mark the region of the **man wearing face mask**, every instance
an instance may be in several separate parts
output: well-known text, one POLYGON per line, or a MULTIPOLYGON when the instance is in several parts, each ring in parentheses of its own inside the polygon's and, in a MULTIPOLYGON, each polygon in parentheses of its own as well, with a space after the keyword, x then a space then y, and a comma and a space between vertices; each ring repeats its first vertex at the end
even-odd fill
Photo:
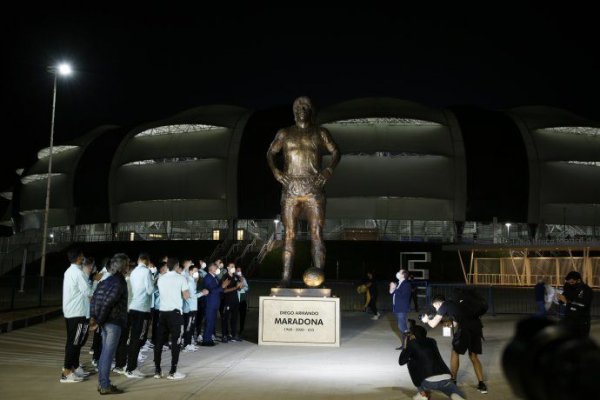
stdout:
POLYGON ((153 299, 152 324, 152 337, 151 339, 153 348, 157 344, 159 328, 159 320, 160 298, 160 293, 157 285, 159 278, 167 273, 168 271, 167 263, 168 257, 165 256, 159 264, 158 270, 154 267, 154 272, 150 271, 153 273, 154 292, 153 299))
POLYGON ((215 344, 212 338, 215 332, 215 327, 218 308, 219 310, 221 295, 225 287, 229 285, 230 281, 226 277, 220 284, 217 277, 220 272, 216 264, 213 263, 208 266, 208 273, 204 280, 204 289, 208 291, 206 303, 206 322, 203 337, 202 346, 214 346, 215 344))
POLYGON ((591 288, 582 281, 580 273, 576 271, 572 271, 567 274, 562 294, 557 298, 566 305, 565 316, 562 322, 566 325, 575 333, 583 337, 589 337, 591 325, 591 305, 593 298, 593 292, 591 288))
POLYGON ((238 276, 235 274, 236 268, 234 263, 229 263, 227 267, 227 274, 224 275, 221 281, 222 284, 226 280, 230 281, 224 288, 222 323, 222 339, 223 343, 227 343, 229 340, 235 342, 240 341, 237 330, 237 323, 239 311, 239 302, 238 291, 243 286, 238 276))
MULTIPOLYGON (((198 341, 197 344, 201 344, 201 337, 202 328, 204 325, 204 321, 206 309, 206 297, 202 296, 197 299, 197 303, 196 328, 196 333, 198 337, 198 341)), ((207 263, 203 260, 199 260, 198 266, 200 267, 198 271, 199 277, 196 282, 197 286, 197 291, 200 292, 204 289, 204 279, 208 273, 206 269, 207 263)))
POLYGON ((189 289, 190 297, 184 301, 184 308, 188 310, 188 317, 184 319, 184 344, 183 352, 193 352, 199 349, 192 343, 193 327, 195 327, 195 323, 197 312, 198 299, 205 296, 209 291, 203 290, 197 293, 197 283, 199 276, 198 267, 192 265, 189 269, 189 274, 187 277, 189 289))
POLYGON ((408 325, 408 314, 410 310, 411 292, 411 286, 409 281, 407 280, 408 276, 408 272, 402 269, 395 275, 398 280, 398 285, 394 282, 390 282, 389 288, 389 292, 392 296, 393 300, 393 311, 397 319, 397 324, 402 336, 401 341, 401 346, 395 349, 398 350, 403 350, 406 345, 406 341, 410 333, 408 325))
POLYGON ((239 333, 241 338, 244 329, 246 316, 248 307, 247 302, 247 292, 249 291, 249 287, 248 283, 246 279, 242 273, 242 269, 240 266, 236 266, 236 274, 242 283, 242 287, 237 291, 239 300, 239 308, 240 326, 239 333))
POLYGON ((152 303, 152 298, 155 289, 150 270, 149 271, 150 259, 148 253, 141 253, 138 258, 137 266, 131 271, 129 282, 131 287, 132 299, 129 305, 128 319, 129 332, 124 332, 124 335, 128 333, 127 346, 127 367, 124 375, 128 378, 142 378, 146 376, 137 367, 138 358, 141 346, 146 340, 149 328, 151 315, 150 311, 152 303))

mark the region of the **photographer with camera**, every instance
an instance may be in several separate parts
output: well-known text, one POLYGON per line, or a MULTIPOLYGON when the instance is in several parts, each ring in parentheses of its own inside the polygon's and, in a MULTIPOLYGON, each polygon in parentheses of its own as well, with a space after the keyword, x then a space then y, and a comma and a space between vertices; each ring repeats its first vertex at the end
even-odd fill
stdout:
POLYGON ((452 379, 456 382, 457 375, 460 363, 459 355, 464 355, 467 350, 476 375, 479 382, 477 388, 483 394, 487 393, 487 387, 483 381, 483 372, 481 363, 478 357, 482 352, 483 326, 479 317, 470 311, 465 302, 456 302, 449 300, 447 302, 443 295, 435 295, 431 303, 437 312, 433 319, 426 315, 422 316, 422 322, 427 324, 434 329, 444 318, 451 319, 453 326, 452 352, 451 355, 451 369, 452 379))
POLYGON ((411 326, 407 346, 401 353, 399 359, 399 364, 403 365, 407 364, 408 370, 412 381, 419 391, 413 398, 413 400, 428 400, 430 396, 430 392, 434 390, 441 391, 453 400, 461 400, 465 398, 463 393, 459 390, 451 378, 450 370, 443 360, 441 356, 435 340, 431 338, 427 338, 427 333, 426 329, 413 323, 411 326))
POLYGON ((591 305, 593 297, 593 292, 591 288, 582 281, 580 273, 576 271, 570 271, 565 278, 564 290, 562 294, 558 295, 558 299, 565 304, 565 315, 563 321, 565 325, 575 333, 584 337, 588 337, 590 333, 591 321, 591 305))

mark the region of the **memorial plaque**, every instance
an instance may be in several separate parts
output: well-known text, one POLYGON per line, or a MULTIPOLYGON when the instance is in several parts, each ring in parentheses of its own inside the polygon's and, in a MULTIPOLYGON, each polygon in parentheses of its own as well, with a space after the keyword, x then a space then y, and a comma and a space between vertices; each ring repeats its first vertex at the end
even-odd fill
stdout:
POLYGON ((316 346, 323 346, 340 347, 340 299, 329 297, 289 297, 261 296, 259 307, 259 345, 316 346))

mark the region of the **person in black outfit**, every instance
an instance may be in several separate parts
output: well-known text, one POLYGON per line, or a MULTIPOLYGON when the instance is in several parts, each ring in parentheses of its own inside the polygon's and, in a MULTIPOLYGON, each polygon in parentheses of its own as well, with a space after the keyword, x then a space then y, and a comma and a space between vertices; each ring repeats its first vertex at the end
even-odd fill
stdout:
POLYGON ((407 365, 409 373, 414 385, 418 387, 419 393, 412 398, 427 400, 431 391, 436 390, 441 391, 453 400, 457 400, 464 399, 464 395, 457 387, 451 378, 450 370, 443 360, 441 356, 435 340, 426 337, 427 333, 423 326, 413 325, 408 340, 407 346, 401 353, 399 359, 399 365, 407 365))
POLYGON ((432 304, 438 313, 431 320, 426 314, 422 319, 422 323, 427 323, 430 327, 434 328, 445 318, 451 320, 453 325, 452 354, 451 352, 451 368, 452 378, 455 382, 460 364, 459 355, 464 355, 467 350, 474 369, 475 374, 479 381, 477 389, 484 394, 488 392, 487 387, 483 381, 483 370, 478 355, 482 353, 483 327, 480 318, 468 316, 458 303, 450 300, 446 301, 444 296, 440 295, 436 295, 432 300, 432 304))
POLYGON ((371 311, 373 315, 372 319, 375 320, 379 319, 381 314, 378 311, 377 306, 377 302, 378 292, 377 283, 374 277, 374 271, 368 271, 364 280, 363 284, 368 288, 370 300, 367 306, 371 311))
POLYGON ((223 275, 221 282, 222 286, 228 279, 229 283, 225 286, 223 286, 223 310, 221 314, 222 316, 222 342, 226 343, 229 341, 241 341, 237 329, 237 324, 239 312, 239 299, 237 291, 242 288, 242 283, 238 276, 234 273, 236 272, 235 264, 229 263, 227 267, 227 273, 223 275))
POLYGON ((576 271, 570 271, 566 277, 562 295, 558 295, 558 299, 565 304, 566 308, 563 323, 579 335, 583 337, 588 337, 590 333, 591 323, 591 305, 593 298, 593 291, 589 286, 582 282, 580 273, 576 271))
POLYGON ((537 283, 534 288, 534 293, 536 304, 536 311, 537 309, 535 316, 542 317, 546 316, 545 299, 546 292, 544 279, 539 279, 537 283))

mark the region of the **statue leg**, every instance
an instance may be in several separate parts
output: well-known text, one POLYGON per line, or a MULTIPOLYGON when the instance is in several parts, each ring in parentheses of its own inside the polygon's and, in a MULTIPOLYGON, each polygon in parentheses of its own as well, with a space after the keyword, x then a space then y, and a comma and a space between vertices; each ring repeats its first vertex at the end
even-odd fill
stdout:
POLYGON ((294 248, 296 223, 298 212, 297 202, 295 198, 287 198, 282 201, 282 221, 285 232, 283 257, 283 268, 282 279, 278 287, 288 287, 290 283, 292 276, 295 249, 294 248))
POLYGON ((324 223, 324 198, 311 198, 307 205, 307 215, 311 237, 311 253, 314 267, 321 269, 323 269, 325 265, 326 252, 323 240, 322 234, 324 223))

